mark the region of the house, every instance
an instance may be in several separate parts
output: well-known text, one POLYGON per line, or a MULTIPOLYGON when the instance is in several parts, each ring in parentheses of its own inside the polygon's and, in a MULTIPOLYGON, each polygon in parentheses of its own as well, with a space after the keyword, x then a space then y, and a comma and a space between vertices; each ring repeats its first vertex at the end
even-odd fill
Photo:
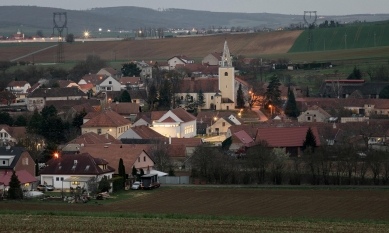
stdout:
POLYGON ((12 35, 11 38, 11 39, 18 40, 24 40, 25 38, 25 37, 24 33, 21 33, 19 29, 18 29, 17 33, 12 35))
POLYGON ((75 117, 77 113, 84 111, 87 113, 96 111, 100 105, 100 101, 95 99, 87 99, 81 98, 83 99, 75 100, 70 100, 66 101, 60 100, 47 101, 45 106, 54 106, 57 110, 57 115, 61 117, 61 119, 67 121, 71 121, 75 117))
POLYGON ((234 133, 231 138, 232 143, 231 144, 229 148, 229 150, 234 151, 238 157, 241 155, 240 152, 243 152, 242 148, 250 146, 254 141, 252 137, 249 135, 243 130, 240 131, 235 133, 234 133))
POLYGON ((176 70, 180 70, 180 69, 187 72, 191 74, 191 77, 217 77, 218 75, 218 66, 212 66, 205 64, 197 64, 193 63, 191 64, 177 64, 176 66, 176 70))
POLYGON ((6 89, 16 96, 16 100, 17 102, 25 99, 28 94, 28 91, 31 87, 29 83, 25 81, 12 81, 7 85, 6 89))
POLYGON ((61 148, 61 151, 71 151, 75 152, 80 151, 81 147, 85 146, 86 144, 90 145, 97 144, 121 144, 120 140, 116 139, 108 133, 99 135, 93 132, 89 132, 84 134, 83 134, 69 142, 61 148))
MULTIPOLYGON (((261 141, 266 141, 271 148, 284 148, 285 153, 290 153, 290 156, 300 156, 302 151, 303 143, 306 137, 307 132, 310 127, 269 127, 267 128, 258 128, 256 137, 254 142, 258 143, 261 141)), ((316 145, 319 146, 321 145, 320 138, 318 131, 316 127, 311 127, 311 129, 316 139, 316 145)))
POLYGON ((28 92, 29 94, 33 92, 37 89, 42 85, 41 83, 37 82, 37 83, 32 86, 32 87, 27 90, 27 94, 28 92))
POLYGON ((320 95, 324 97, 337 98, 348 98, 349 96, 356 95, 360 98, 365 98, 378 99, 381 92, 385 87, 389 86, 389 82, 365 82, 365 80, 339 80, 333 79, 335 80, 325 80, 322 84, 319 91, 320 95))
POLYGON ((316 105, 309 107, 304 113, 303 111, 299 117, 298 115, 298 121, 301 122, 328 122, 329 118, 330 120, 331 115, 321 108, 316 105))
POLYGON ((47 101, 60 101, 79 100, 83 98, 86 99, 87 95, 78 88, 73 87, 71 88, 40 88, 29 94, 26 99, 27 101, 27 109, 30 111, 34 111, 35 109, 40 110, 45 106, 47 101))
MULTIPOLYGON (((188 157, 192 155, 196 148, 204 143, 202 139, 203 138, 169 138, 169 144, 170 146, 179 145, 183 145, 185 148, 185 157, 188 157)), ((175 156, 178 157, 180 156, 175 156)), ((174 153, 173 154, 174 156, 174 153)))
POLYGON ((180 108, 176 109, 170 110, 161 116, 158 120, 153 120, 151 128, 155 131, 166 137, 173 137, 182 138, 180 137, 190 138, 196 136, 196 118, 192 115, 183 109, 180 108))
POLYGON ((121 77, 119 81, 121 85, 121 89, 123 90, 127 90, 136 89, 144 88, 143 83, 141 83, 141 81, 140 77, 129 77, 125 76, 127 77, 121 77))
POLYGON ((121 135, 118 139, 147 139, 158 140, 166 138, 160 134, 149 127, 144 125, 140 125, 142 126, 138 126, 132 127, 130 128, 121 135))
POLYGON ((3 146, 1 147, 0 148, 0 174, 6 172, 19 171, 24 170, 30 174, 30 175, 35 176, 35 163, 31 156, 30 155, 25 149, 20 147, 7 146, 3 146))
POLYGON ((176 65, 179 64, 189 64, 194 63, 194 60, 189 58, 184 55, 180 55, 178 56, 174 56, 171 58, 167 60, 168 64, 169 64, 169 68, 170 70, 175 69, 176 65))
POLYGON ((152 116, 151 112, 142 112, 138 114, 137 119, 136 117, 134 124, 133 122, 132 127, 144 125, 146 126, 150 126, 152 125, 151 114, 152 116))
MULTIPOLYGON (((22 190, 31 190, 35 185, 38 181, 35 177, 25 170, 17 170, 19 171, 15 171, 15 175, 17 176, 21 186, 22 190)), ((13 172, 11 171, 7 171, 3 173, 0 173, 0 184, 3 184, 5 189, 9 188, 9 183, 10 183, 13 172)))
POLYGON ((140 112, 140 105, 136 103, 121 102, 117 102, 113 103, 112 102, 108 104, 108 108, 114 111, 125 118, 133 122, 134 122, 140 112))
POLYGON ((13 127, 3 124, 1 125, 0 126, 0 143, 2 143, 4 145, 13 145, 17 144, 20 139, 25 138, 27 133, 26 128, 27 127, 13 127))
MULTIPOLYGON (((205 129, 201 129, 203 133, 201 134, 214 134, 218 135, 222 134, 226 134, 229 128, 233 125, 241 125, 242 123, 235 115, 230 113, 231 112, 225 112, 213 111, 211 112, 202 112, 198 113, 196 121, 197 121, 198 127, 200 123, 200 125, 204 125, 205 129)), ((199 127, 197 130, 199 131, 199 127)))
POLYGON ((97 181, 100 181, 105 175, 109 180, 113 176, 115 169, 111 167, 113 164, 108 165, 109 163, 105 160, 101 158, 93 157, 88 153, 84 152, 81 153, 60 155, 58 158, 53 158, 46 163, 46 167, 40 171, 40 182, 43 184, 53 185, 56 188, 60 188, 65 189, 74 188, 74 189, 78 186, 87 188, 87 181, 92 178, 96 178, 97 181))
POLYGON ((103 144, 91 146, 87 145, 83 147, 80 152, 83 153, 88 153, 95 157, 100 157, 108 162, 113 166, 118 167, 120 158, 121 158, 126 169, 127 173, 131 173, 132 166, 133 168, 134 166, 137 170, 142 169, 145 171, 154 169, 154 162, 148 154, 145 149, 149 145, 143 145, 125 144, 119 145, 115 144, 109 145, 103 144))
POLYGON ((142 61, 140 62, 136 62, 137 67, 142 70, 141 71, 140 76, 143 78, 152 78, 152 61, 149 62, 151 63, 149 63, 142 61))
POLYGON ((104 110, 100 112, 89 113, 85 116, 83 120, 83 124, 81 127, 82 135, 89 132, 93 132, 99 134, 103 134, 108 133, 116 139, 127 130, 131 127, 131 121, 128 120, 114 111, 110 110, 104 110))
MULTIPOLYGON (((94 85, 90 83, 91 84, 78 84, 79 88, 85 93, 93 92, 92 93, 92 94, 95 93, 95 87, 94 85)), ((90 95, 89 96, 90 98, 90 95)))
POLYGON ((203 64, 207 64, 211 66, 217 66, 221 65, 221 63, 222 53, 220 52, 214 52, 207 55, 207 56, 203 58, 202 63, 203 64))
POLYGON ((168 70, 166 71, 170 70, 170 66, 168 62, 155 62, 153 66, 156 67, 158 67, 158 69, 163 70, 168 70))
MULTIPOLYGON (((146 90, 142 89, 137 89, 139 90, 127 90, 127 91, 130 95, 132 102, 138 104, 143 107, 146 102, 147 98, 147 94, 146 90)), ((106 99, 108 103, 117 101, 118 100, 119 100, 124 90, 120 90, 122 91, 115 91, 101 92, 96 94, 95 98, 99 99, 103 102, 105 102, 106 99)))
POLYGON ((109 67, 105 68, 103 68, 99 70, 96 74, 97 75, 101 75, 110 76, 117 80, 119 80, 122 74, 121 72, 116 70, 116 69, 109 67))
POLYGON ((101 80, 96 85, 96 93, 103 92, 116 91, 120 91, 121 89, 121 84, 115 79, 111 76, 109 76, 101 80))

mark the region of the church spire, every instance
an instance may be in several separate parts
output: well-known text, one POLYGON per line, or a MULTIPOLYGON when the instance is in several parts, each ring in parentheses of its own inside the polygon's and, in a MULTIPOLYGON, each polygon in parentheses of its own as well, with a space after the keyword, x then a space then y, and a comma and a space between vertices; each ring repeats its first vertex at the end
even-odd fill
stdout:
POLYGON ((227 43, 227 41, 225 41, 223 52, 221 64, 221 67, 232 67, 232 62, 231 57, 227 43))

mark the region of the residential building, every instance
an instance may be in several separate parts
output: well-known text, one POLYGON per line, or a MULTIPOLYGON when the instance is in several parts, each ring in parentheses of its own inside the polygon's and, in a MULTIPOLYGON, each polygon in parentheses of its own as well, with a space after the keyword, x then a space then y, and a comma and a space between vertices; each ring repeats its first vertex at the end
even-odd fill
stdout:
POLYGON ((197 121, 197 126, 198 134, 217 135, 223 134, 223 135, 227 133, 228 129, 233 125, 241 125, 242 123, 236 116, 236 115, 229 113, 231 112, 208 111, 207 112, 203 111, 198 113, 196 121, 197 121))
POLYGON ((169 69, 171 70, 175 69, 176 65, 179 64, 189 64, 194 63, 194 60, 189 58, 184 55, 180 55, 178 56, 174 56, 171 58, 167 60, 167 61, 169 65, 169 69))
POLYGON ((132 122, 134 122, 140 112, 140 105, 136 103, 122 102, 116 102, 114 103, 112 102, 108 104, 108 108, 116 112, 125 118, 131 121, 132 122))
POLYGON ((141 82, 141 78, 139 77, 129 77, 125 76, 127 77, 121 77, 119 81, 121 85, 121 89, 124 90, 128 90, 144 88, 143 82, 142 84, 141 82))
POLYGON ((328 122, 331 116, 331 115, 321 108, 316 105, 315 105, 311 107, 309 107, 304 113, 303 111, 299 117, 298 115, 298 121, 301 122, 328 122))
MULTIPOLYGON (((30 173, 25 170, 19 170, 14 172, 20 182, 20 186, 22 190, 32 190, 35 185, 36 185, 38 181, 35 177, 35 176, 30 174, 30 173)), ((1 192, 4 188, 7 189, 9 188, 9 184, 11 180, 13 173, 12 171, 5 171, 4 173, 0 173, 0 184, 3 184, 5 187, 2 189, 0 189, 1 192)))
POLYGON ((78 88, 73 87, 71 88, 40 88, 29 94, 26 99, 27 101, 27 109, 30 111, 34 111, 35 109, 40 110, 45 106, 47 101, 60 101, 79 100, 83 98, 86 99, 87 95, 78 88))
POLYGON ((378 99, 381 92, 385 87, 389 86, 389 82, 365 82, 365 80, 339 80, 336 79, 332 80, 325 80, 321 86, 319 91, 321 96, 325 97, 336 98, 348 98, 349 96, 353 96, 359 98, 365 98, 378 99))
POLYGON ((105 175, 109 179, 113 177, 115 169, 110 166, 116 166, 112 164, 108 165, 109 163, 105 160, 101 158, 93 157, 88 153, 82 152, 83 153, 71 154, 65 154, 61 155, 57 158, 53 158, 46 163, 46 167, 40 171, 40 182, 43 184, 53 185, 56 188, 68 189, 72 188, 83 187, 88 190, 87 181, 92 178, 95 178, 97 182, 101 180, 105 175))
POLYGON ((121 89, 121 84, 117 80, 110 76, 108 76, 96 84, 96 91, 97 93, 102 92, 116 91, 120 91, 121 89))
POLYGON ((153 66, 152 65, 152 61, 149 62, 151 63, 149 63, 142 61, 140 62, 136 62, 137 67, 142 70, 141 71, 140 76, 143 78, 152 78, 152 70, 153 66))
POLYGON ((117 71, 116 69, 109 67, 105 68, 103 68, 99 70, 96 74, 97 75, 101 75, 110 76, 117 80, 119 80, 122 74, 121 75, 121 71, 117 71))
POLYGON ((13 145, 17 144, 19 140, 25 138, 27 133, 26 131, 26 127, 13 127, 3 124, 1 125, 0 126, 0 143, 3 145, 13 145))
POLYGON ((116 139, 108 133, 104 134, 100 134, 100 135, 93 132, 89 132, 84 134, 83 134, 78 137, 75 139, 67 143, 61 150, 62 151, 71 151, 75 152, 80 151, 82 147, 86 145, 90 145, 91 146, 95 144, 122 144, 121 140, 116 139))
POLYGON ((64 88, 75 87, 80 88, 80 86, 76 83, 70 80, 58 80, 57 82, 60 88, 64 88))
POLYGON ((116 139, 127 130, 131 127, 131 121, 128 120, 114 111, 110 110, 104 110, 100 112, 89 113, 85 116, 83 121, 83 125, 81 126, 82 134, 92 132, 99 134, 103 134, 108 133, 116 139))
POLYGON ((138 126, 132 127, 130 128, 126 131, 120 136, 119 135, 118 139, 145 139, 160 140, 166 138, 160 134, 149 127, 144 125, 140 125, 142 126, 138 126))
POLYGON ((28 91, 31 87, 29 83, 25 81, 12 81, 7 85, 6 90, 8 90, 13 94, 16 96, 16 101, 18 102, 24 100, 28 94, 28 91))
POLYGON ((207 55, 207 56, 203 58, 202 63, 203 65, 207 64, 211 66, 217 66, 221 65, 222 57, 222 53, 220 52, 214 52, 207 55))
POLYGON ((183 109, 179 108, 179 109, 170 110, 164 114, 158 120, 154 120, 151 128, 155 131, 166 137, 173 137, 182 138, 180 137, 190 138, 196 136, 196 118, 192 115, 183 109))
POLYGON ((0 147, 0 174, 2 173, 15 171, 19 171, 24 170, 30 174, 30 175, 35 176, 35 163, 33 159, 30 155, 25 149, 20 147, 7 146, 4 146, 0 147))

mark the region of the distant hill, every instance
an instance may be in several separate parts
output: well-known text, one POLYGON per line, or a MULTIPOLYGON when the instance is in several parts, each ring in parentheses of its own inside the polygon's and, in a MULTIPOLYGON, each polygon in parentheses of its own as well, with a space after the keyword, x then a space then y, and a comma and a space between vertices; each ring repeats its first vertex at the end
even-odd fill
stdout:
MULTIPOLYGON (((76 34, 80 34, 85 30, 96 31, 100 28, 116 30, 130 30, 142 27, 188 28, 203 28, 207 29, 210 27, 257 27, 261 28, 266 27, 275 29, 279 27, 284 27, 294 23, 303 22, 303 15, 288 15, 265 13, 226 13, 177 9, 168 9, 163 11, 159 11, 147 8, 135 7, 119 7, 97 8, 79 11, 54 8, 30 6, 2 6, 0 9, 0 35, 6 35, 19 29, 26 33, 30 33, 34 34, 38 29, 45 31, 46 35, 52 32, 53 22, 52 23, 53 12, 61 12, 66 11, 68 16, 68 24, 69 32, 76 34)), ((336 20, 342 22, 350 22, 356 20, 365 21, 370 21, 389 20, 389 14, 371 15, 365 15, 331 16, 321 16, 318 21, 319 23, 325 20, 336 20)))

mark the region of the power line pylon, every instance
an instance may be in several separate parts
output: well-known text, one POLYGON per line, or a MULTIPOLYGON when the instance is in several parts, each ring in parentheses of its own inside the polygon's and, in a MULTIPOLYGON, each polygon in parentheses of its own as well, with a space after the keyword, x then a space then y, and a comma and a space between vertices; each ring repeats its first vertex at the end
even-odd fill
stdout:
POLYGON ((314 41, 313 34, 312 30, 315 28, 315 24, 317 20, 317 11, 304 11, 304 21, 308 26, 308 51, 314 51, 314 41))
POLYGON ((67 13, 65 12, 54 12, 53 15, 53 35, 55 35, 54 32, 56 28, 57 30, 58 41, 56 59, 56 63, 63 63, 65 62, 64 53, 63 43, 64 41, 64 37, 63 33, 64 29, 66 29, 66 33, 65 38, 68 34, 67 21, 67 13))

